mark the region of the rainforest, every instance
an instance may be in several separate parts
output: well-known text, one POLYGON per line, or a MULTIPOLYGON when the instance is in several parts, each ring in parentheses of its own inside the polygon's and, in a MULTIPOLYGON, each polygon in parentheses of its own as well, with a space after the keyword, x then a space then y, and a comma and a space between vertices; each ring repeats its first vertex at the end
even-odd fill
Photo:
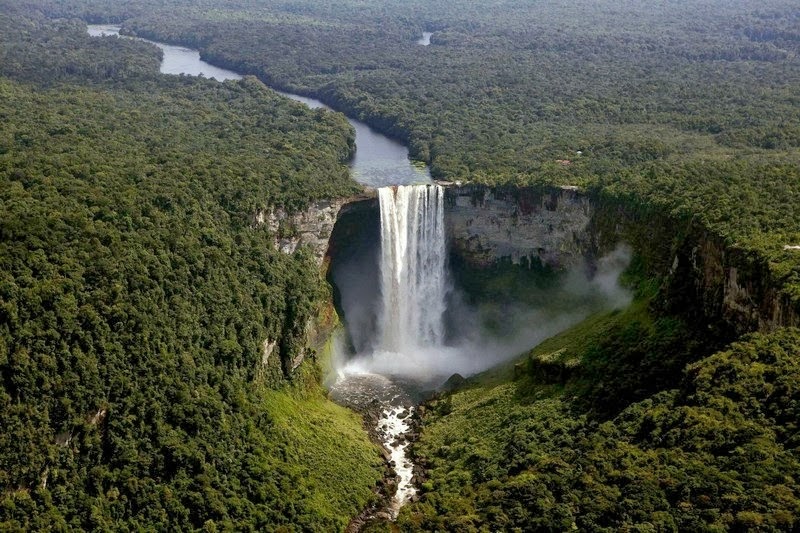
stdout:
POLYGON ((681 0, 664 4, 638 0, 389 2, 385 0, 0 0, 0 530, 419 531, 795 531, 800 525, 800 15, 793 1, 681 0), (185 53, 200 67, 164 68, 185 53))

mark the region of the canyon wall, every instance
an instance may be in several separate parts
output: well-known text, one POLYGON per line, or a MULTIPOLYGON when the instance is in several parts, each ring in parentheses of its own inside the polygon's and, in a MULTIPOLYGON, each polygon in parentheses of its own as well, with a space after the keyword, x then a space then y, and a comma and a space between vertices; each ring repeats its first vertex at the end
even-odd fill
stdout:
MULTIPOLYGON (((337 225, 343 218, 358 218, 359 213, 377 213, 378 205, 376 191, 368 190, 358 196, 313 202, 305 210, 293 212, 274 207, 253 213, 251 222, 253 229, 267 229, 273 237, 275 249, 285 254, 293 254, 302 246, 310 249, 320 269, 324 268, 329 249, 335 241, 332 236, 337 225)), ((339 322, 332 302, 322 302, 316 315, 305 321, 300 335, 302 347, 291 354, 281 348, 281 343, 271 338, 264 339, 256 372, 257 378, 263 381, 279 382, 283 378, 290 378, 306 358, 318 352, 325 344, 339 322)))
MULTIPOLYGON (((647 265, 647 274, 662 281, 658 305, 708 325, 721 336, 733 338, 747 332, 789 326, 800 326, 800 308, 786 295, 781 293, 765 259, 729 245, 694 221, 674 220, 657 209, 625 206, 620 200, 586 193, 575 188, 492 187, 477 185, 448 185, 445 192, 445 225, 451 253, 472 268, 485 269, 499 263, 511 263, 522 268, 545 266, 557 271, 587 260, 588 264, 624 241, 647 265)), ((364 242, 378 239, 379 207, 374 189, 358 197, 313 203, 304 211, 291 214, 279 209, 255 213, 253 226, 265 225, 275 236, 275 247, 285 253, 293 253, 301 245, 309 246, 321 267, 332 256, 339 254, 353 256, 363 253, 364 242)), ((273 341, 265 340, 264 362, 275 348, 273 341)), ((285 369, 289 374, 302 360, 287 361, 285 369)), ((308 331, 319 329, 313 324, 308 324, 308 331)))
POLYGON ((529 267, 536 262, 557 270, 576 263, 592 254, 595 247, 589 226, 595 210, 588 196, 571 187, 545 189, 537 188, 467 186, 447 187, 445 195, 445 224, 450 245, 458 256, 472 266, 481 267, 504 261, 529 267))
POLYGON ((329 240, 340 210, 348 202, 347 198, 314 202, 306 210, 290 213, 282 208, 272 208, 257 212, 252 219, 255 227, 265 226, 274 236, 274 246, 284 254, 293 254, 302 243, 310 246, 320 266, 324 258, 329 240))
POLYGON ((737 335, 752 331, 767 331, 789 326, 800 326, 800 311, 787 295, 780 292, 765 259, 738 247, 726 245, 722 239, 701 228, 693 228, 676 250, 668 277, 670 284, 667 294, 674 310, 680 312, 682 306, 687 306, 692 302, 700 302, 702 306, 700 310, 702 316, 717 318, 737 335))
POLYGON ((363 204, 370 206, 374 200, 374 208, 377 209, 377 196, 375 190, 368 190, 358 196, 313 202, 304 211, 288 212, 282 208, 273 207, 266 210, 260 210, 253 215, 252 226, 257 227, 265 226, 274 236, 275 249, 287 254, 292 254, 302 245, 309 246, 321 267, 324 262, 335 225, 343 214, 353 210, 363 208, 363 204))
POLYGON ((504 261, 523 266, 531 266, 536 262, 557 270, 585 260, 591 265, 593 261, 623 241, 647 262, 649 276, 662 278, 665 305, 674 311, 708 323, 730 338, 755 330, 769 330, 786 326, 800 326, 800 311, 787 295, 781 293, 765 259, 725 243, 723 239, 710 233, 697 222, 676 220, 654 208, 628 207, 616 199, 588 194, 573 187, 531 188, 529 187, 449 186, 446 193, 446 225, 453 253, 472 266, 480 268, 504 261))

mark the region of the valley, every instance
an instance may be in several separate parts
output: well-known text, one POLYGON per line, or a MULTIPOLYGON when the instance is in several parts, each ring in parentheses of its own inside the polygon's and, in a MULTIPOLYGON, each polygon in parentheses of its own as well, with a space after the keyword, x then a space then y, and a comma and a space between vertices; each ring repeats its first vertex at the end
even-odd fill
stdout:
POLYGON ((654 7, 635 0, 565 6, 509 3, 486 10, 460 0, 440 6, 238 0, 215 1, 0 0, 0 85, 2 204, 0 223, 0 348, 1 392, 0 528, 330 531, 791 531, 800 513, 797 416, 800 309, 800 175, 797 36, 791 2, 771 0, 759 8, 710 0, 654 7))

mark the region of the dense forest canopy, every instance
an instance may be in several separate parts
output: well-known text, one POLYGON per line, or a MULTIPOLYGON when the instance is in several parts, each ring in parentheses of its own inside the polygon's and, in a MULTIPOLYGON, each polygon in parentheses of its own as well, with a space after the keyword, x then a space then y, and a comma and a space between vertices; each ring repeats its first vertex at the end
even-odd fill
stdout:
POLYGON ((625 312, 598 317, 541 344, 517 370, 517 378, 489 373, 431 405, 417 453, 428 474, 421 501, 403 510, 400 521, 405 531, 488 531, 794 531, 800 511, 800 460, 797 427, 798 368, 800 335, 797 330, 755 335, 691 364, 674 374, 674 364, 684 358, 686 347, 702 353, 703 337, 686 343, 692 326, 675 317, 663 317, 653 321, 641 304, 625 312), (575 374, 563 383, 552 370, 559 364, 575 374), (673 380, 661 391, 657 383, 665 379, 673 380), (602 411, 611 407, 613 417, 602 411))
MULTIPOLYGON (((304 327, 329 297, 309 253, 278 254, 266 229, 250 227, 255 210, 277 206, 300 210, 311 200, 353 193, 344 163, 352 152, 352 132, 341 114, 309 111, 278 98, 254 78, 227 83, 157 75, 158 49, 135 40, 87 38, 84 22, 118 22, 126 33, 197 47, 208 61, 252 75, 273 86, 313 95, 399 139, 440 178, 487 183, 579 185, 621 210, 659 215, 639 235, 669 249, 671 233, 698 226, 766 272, 768 281, 800 309, 800 14, 794 0, 554 1, 86 0, 0 0, 0 305, 0 488, 0 528, 255 528, 340 529, 363 505, 377 476, 374 454, 352 418, 320 397, 312 360, 300 367, 289 386, 287 361, 303 350, 304 327), (260 366, 264 339, 276 340, 279 354, 260 366), (430 47, 415 44, 423 31, 433 32, 430 47)), ((639 293, 632 309, 595 317, 538 347, 516 367, 491 372, 431 404, 416 453, 427 468, 421 501, 404 510, 399 523, 405 530, 513 530, 790 530, 800 515, 797 421, 799 340, 795 329, 758 333, 733 344, 664 304, 649 270, 630 273, 639 293)))
POLYGON ((275 251, 273 234, 252 225, 255 210, 281 206, 290 210, 305 208, 311 200, 351 194, 360 189, 349 178, 346 163, 352 151, 353 132, 342 115, 313 111, 280 97, 253 78, 228 83, 158 74, 160 52, 156 47, 127 39, 90 39, 81 20, 47 20, 13 2, 1 2, 0 9, 0 345, 0 530, 190 528, 250 529, 286 524, 309 529, 340 529, 372 497, 371 486, 380 477, 376 452, 362 433, 358 417, 325 401, 317 386, 316 362, 308 361, 288 379, 295 356, 306 352, 305 327, 329 297, 313 255, 302 250, 291 256, 275 251), (262 359, 266 339, 277 345, 266 364, 262 359))
POLYGON ((476 2, 461 0, 442 2, 343 2, 242 0, 193 2, 74 0, 69 2, 31 1, 52 16, 80 16, 87 20, 117 21, 138 34, 198 47, 208 60, 258 76, 271 85, 313 95, 408 143, 413 156, 429 163, 434 177, 490 183, 556 183, 636 192, 636 198, 705 219, 722 237, 764 258, 774 269, 774 277, 800 302, 799 254, 785 247, 800 244, 798 168, 800 152, 800 16, 791 0, 747 1, 689 0, 655 4, 638 0, 558 2, 476 2), (430 46, 419 46, 416 41, 424 30, 433 32, 430 46))

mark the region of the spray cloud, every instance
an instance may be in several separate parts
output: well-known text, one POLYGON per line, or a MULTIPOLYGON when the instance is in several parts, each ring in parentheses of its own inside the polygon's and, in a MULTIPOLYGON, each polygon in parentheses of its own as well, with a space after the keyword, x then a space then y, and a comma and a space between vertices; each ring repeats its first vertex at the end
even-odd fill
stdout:
POLYGON ((557 282, 528 292, 524 301, 511 299, 488 302, 472 302, 452 284, 452 278, 447 269, 443 209, 443 189, 437 185, 413 185, 379 189, 380 213, 380 249, 351 259, 335 271, 333 279, 341 294, 340 300, 355 353, 352 357, 339 357, 342 373, 374 373, 411 379, 437 385, 455 373, 470 376, 522 353, 549 337, 582 320, 591 313, 623 307, 631 301, 631 294, 618 283, 619 276, 630 262, 631 250, 624 245, 596 261, 594 270, 578 264, 557 276, 557 282))

